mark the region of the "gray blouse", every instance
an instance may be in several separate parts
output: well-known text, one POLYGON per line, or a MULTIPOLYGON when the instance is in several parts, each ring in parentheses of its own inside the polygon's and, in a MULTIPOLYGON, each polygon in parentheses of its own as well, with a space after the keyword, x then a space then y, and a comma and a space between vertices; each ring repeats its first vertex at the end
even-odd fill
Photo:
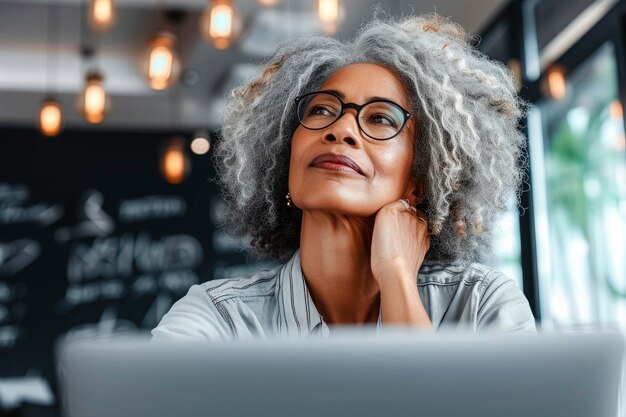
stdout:
MULTIPOLYGON (((329 327, 317 310, 308 290, 301 268, 299 249, 288 262, 271 270, 265 270, 235 278, 210 281, 192 286, 186 295, 175 303, 152 332, 153 340, 176 339, 192 339, 221 340, 264 337, 329 337, 329 327)), ((419 271, 416 282, 421 300, 435 330, 452 327, 469 329, 474 332, 488 328, 504 332, 517 331, 536 332, 535 321, 527 300, 513 280, 486 266, 476 263, 463 267, 425 261, 419 271)), ((383 324, 379 315, 377 330, 381 329, 383 324)))

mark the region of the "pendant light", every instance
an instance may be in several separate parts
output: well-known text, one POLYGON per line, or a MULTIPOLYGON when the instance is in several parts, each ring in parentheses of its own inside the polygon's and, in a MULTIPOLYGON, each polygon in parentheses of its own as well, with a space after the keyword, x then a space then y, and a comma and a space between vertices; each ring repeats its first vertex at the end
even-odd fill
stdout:
POLYGON ((116 16, 114 1, 112 0, 90 0, 89 15, 89 21, 92 29, 97 32, 103 32, 109 29, 114 24, 116 16))
POLYGON ((180 184, 186 177, 189 171, 189 162, 185 152, 184 140, 180 137, 175 137, 168 143, 161 159, 161 165, 160 163, 161 172, 166 181, 171 184, 180 184))
POLYGON ((340 23, 343 19, 344 15, 344 11, 342 5, 340 4, 340 0, 317 0, 317 6, 318 17, 322 25, 322 27, 325 33, 330 35, 335 34, 338 30, 340 23))
POLYGON ((234 0, 209 0, 210 6, 206 8, 200 19, 200 32, 204 38, 218 49, 226 49, 236 40, 241 31, 241 19, 238 13, 234 7, 234 0))
POLYGON ((210 140, 210 136, 206 130, 197 130, 194 135, 190 145, 190 148, 194 154, 199 155, 203 155, 209 152, 211 145, 210 140))
MULTIPOLYGON (((44 99, 39 110, 38 121, 38 127, 41 133, 50 137, 58 135, 62 128, 63 117, 61 107, 58 101, 51 95, 44 99)), ((59 11, 58 7, 52 8, 51 4, 52 0, 50 0, 47 10, 48 40, 47 43, 47 88, 50 89, 51 79, 51 66, 56 70, 58 57, 52 65, 50 63, 52 55, 50 45, 53 41, 58 44, 59 16, 59 11), (52 16, 53 10, 55 14, 54 19, 52 16)))
MULTIPOLYGON (((110 104, 103 84, 104 77, 98 69, 96 58, 96 48, 91 33, 84 28, 85 19, 81 17, 80 36, 81 41, 85 42, 81 47, 81 59, 86 68, 85 82, 84 87, 77 100, 78 109, 88 123, 93 124, 99 124, 103 122, 105 114, 110 104)), ((91 1, 92 8, 95 3, 91 1)), ((90 9, 90 19, 92 9, 90 9)), ((96 41, 100 38, 96 37, 96 41)))
POLYGON ((56 136, 60 133, 62 126, 62 111, 58 102, 52 98, 48 98, 43 101, 39 112, 38 127, 42 134, 49 137, 56 136))
POLYGON ((97 72, 91 72, 87 74, 85 81, 85 86, 82 94, 81 107, 86 121, 92 124, 98 124, 103 121, 107 105, 107 97, 103 85, 103 76, 97 72))
POLYGON ((144 68, 143 71, 151 88, 155 90, 163 90, 171 86, 179 77, 181 70, 181 65, 178 55, 175 50, 177 37, 173 32, 165 30, 155 33, 150 40, 145 58, 142 60, 144 68))
POLYGON ((178 55, 176 51, 177 38, 176 33, 179 29, 181 24, 187 17, 187 13, 176 9, 166 11, 160 6, 159 11, 164 15, 164 21, 161 29, 156 31, 149 40, 147 49, 141 61, 142 65, 142 72, 148 81, 150 87, 155 90, 163 90, 171 87, 178 79, 181 73, 181 63, 178 55))

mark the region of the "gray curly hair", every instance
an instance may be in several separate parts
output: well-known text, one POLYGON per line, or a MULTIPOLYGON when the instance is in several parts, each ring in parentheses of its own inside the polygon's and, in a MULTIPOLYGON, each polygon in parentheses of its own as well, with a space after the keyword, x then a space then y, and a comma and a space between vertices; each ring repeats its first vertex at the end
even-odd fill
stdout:
POLYGON ((517 96, 512 74, 504 64, 489 59, 470 45, 470 38, 460 26, 436 14, 398 19, 376 17, 359 32, 354 41, 345 44, 324 35, 285 43, 270 61, 261 77, 234 91, 227 104, 224 123, 215 147, 214 160, 227 208, 225 227, 232 233, 246 237, 259 255, 282 260, 288 258, 299 246, 302 211, 285 204, 288 182, 291 137, 298 124, 294 101, 298 95, 318 89, 329 76, 340 68, 353 63, 375 63, 391 69, 405 86, 413 115, 417 116, 418 128, 411 174, 415 181, 426 185, 427 213, 431 236, 431 246, 426 259, 444 262, 473 262, 490 252, 494 220, 502 213, 522 180, 526 158, 524 137, 516 128, 526 106, 517 96))

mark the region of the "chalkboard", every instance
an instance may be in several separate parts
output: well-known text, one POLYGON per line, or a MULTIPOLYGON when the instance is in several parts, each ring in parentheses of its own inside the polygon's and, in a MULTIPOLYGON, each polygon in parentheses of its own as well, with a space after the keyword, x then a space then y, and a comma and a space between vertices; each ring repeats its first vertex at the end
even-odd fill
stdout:
POLYGON ((33 129, 0 128, 0 381, 38 378, 48 382, 56 393, 51 349, 58 336, 77 337, 104 335, 128 330, 153 328, 176 300, 183 296, 191 285, 212 279, 231 277, 257 269, 277 265, 274 261, 256 258, 241 241, 216 228, 223 214, 224 204, 220 197, 211 160, 212 153, 197 155, 187 151, 188 175, 182 183, 172 186, 159 171, 164 148, 174 135, 162 132, 105 131, 68 131, 56 138, 45 138, 33 129))

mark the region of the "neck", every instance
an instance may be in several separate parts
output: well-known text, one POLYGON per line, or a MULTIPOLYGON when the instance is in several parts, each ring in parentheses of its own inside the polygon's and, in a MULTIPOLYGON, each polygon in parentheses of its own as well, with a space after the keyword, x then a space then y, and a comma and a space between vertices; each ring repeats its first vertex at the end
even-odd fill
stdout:
POLYGON ((300 257, 302 269, 307 286, 316 307, 326 322, 331 324, 352 323, 369 323, 377 321, 380 307, 380 294, 378 285, 373 276, 370 264, 371 243, 374 221, 374 217, 366 218, 348 217, 332 213, 307 211, 303 213, 300 243, 300 257))

